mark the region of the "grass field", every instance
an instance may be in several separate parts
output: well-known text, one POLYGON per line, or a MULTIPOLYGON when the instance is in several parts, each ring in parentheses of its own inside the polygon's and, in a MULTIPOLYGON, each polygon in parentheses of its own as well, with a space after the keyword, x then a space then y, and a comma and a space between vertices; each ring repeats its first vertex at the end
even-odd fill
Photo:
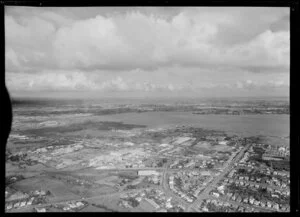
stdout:
POLYGON ((90 205, 87 206, 81 210, 79 211, 82 212, 107 212, 105 209, 97 207, 90 205))
POLYGON ((67 185, 62 182, 43 176, 39 176, 39 177, 30 178, 22 180, 18 182, 13 185, 15 188, 25 192, 28 192, 41 189, 44 190, 48 190, 52 193, 53 197, 49 198, 51 201, 55 201, 68 200, 68 199, 73 200, 78 198, 79 199, 80 197, 72 192, 72 191, 67 185))

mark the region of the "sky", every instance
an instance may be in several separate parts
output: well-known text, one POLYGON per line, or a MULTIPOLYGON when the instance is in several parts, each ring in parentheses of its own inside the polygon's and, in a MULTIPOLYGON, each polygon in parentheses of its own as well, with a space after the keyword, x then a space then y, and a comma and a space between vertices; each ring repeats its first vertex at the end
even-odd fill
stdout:
POLYGON ((5 52, 6 84, 11 96, 99 97, 239 97, 289 96, 290 31, 290 19, 289 8, 277 7, 143 7, 79 7, 75 8, 65 7, 27 7, 5 6, 5 52))

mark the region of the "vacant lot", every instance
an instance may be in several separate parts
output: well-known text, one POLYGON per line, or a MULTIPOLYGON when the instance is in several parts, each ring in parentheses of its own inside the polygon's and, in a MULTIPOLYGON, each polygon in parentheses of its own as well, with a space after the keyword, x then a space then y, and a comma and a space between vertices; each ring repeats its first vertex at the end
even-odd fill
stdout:
POLYGON ((37 176, 39 177, 30 178, 22 180, 21 181, 14 184, 13 186, 18 189, 25 192, 28 192, 41 189, 44 190, 50 190, 54 197, 51 197, 51 200, 55 201, 68 200, 72 200, 76 199, 80 197, 73 193, 69 187, 65 184, 62 182, 42 176, 37 176))

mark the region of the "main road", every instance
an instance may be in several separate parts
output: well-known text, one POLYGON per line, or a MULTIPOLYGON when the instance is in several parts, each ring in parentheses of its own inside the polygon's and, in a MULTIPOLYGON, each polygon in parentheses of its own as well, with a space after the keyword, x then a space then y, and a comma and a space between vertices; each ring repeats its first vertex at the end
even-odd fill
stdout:
POLYGON ((192 210, 196 210, 196 206, 200 204, 203 200, 209 196, 209 192, 215 188, 217 184, 233 167, 235 162, 239 161, 244 154, 246 150, 250 147, 251 144, 247 144, 246 146, 242 148, 242 149, 238 154, 234 156, 233 154, 232 159, 232 161, 230 158, 226 166, 225 164, 224 170, 211 182, 208 185, 204 190, 203 192, 199 194, 197 198, 193 203, 188 206, 186 211, 189 212, 192 210))

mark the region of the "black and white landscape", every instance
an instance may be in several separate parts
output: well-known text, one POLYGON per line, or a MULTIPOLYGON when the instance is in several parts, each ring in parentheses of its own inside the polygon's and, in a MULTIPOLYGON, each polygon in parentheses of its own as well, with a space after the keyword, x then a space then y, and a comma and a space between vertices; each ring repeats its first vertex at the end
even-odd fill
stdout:
POLYGON ((5 201, 6 212, 290 212, 290 130, 289 75, 290 49, 289 8, 279 7, 79 7, 28 7, 6 6, 5 11, 5 46, 6 84, 12 99, 13 121, 6 152, 6 182, 5 201))

